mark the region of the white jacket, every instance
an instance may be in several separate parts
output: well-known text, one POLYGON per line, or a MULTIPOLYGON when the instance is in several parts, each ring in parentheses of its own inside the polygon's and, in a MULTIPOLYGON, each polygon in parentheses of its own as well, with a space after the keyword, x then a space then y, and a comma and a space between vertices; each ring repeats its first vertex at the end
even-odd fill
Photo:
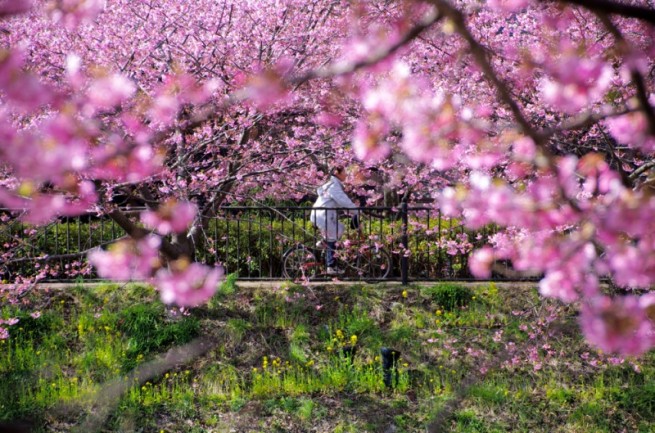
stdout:
MULTIPOLYGON (((351 209, 357 207, 346 194, 340 181, 332 175, 329 181, 317 189, 318 198, 312 207, 317 208, 346 208, 351 209)), ((311 211, 310 218, 311 222, 320 230, 324 238, 328 241, 335 241, 339 239, 344 232, 345 227, 338 219, 337 210, 329 209, 316 209, 311 211)), ((348 211, 349 214, 355 215, 358 211, 348 211)))

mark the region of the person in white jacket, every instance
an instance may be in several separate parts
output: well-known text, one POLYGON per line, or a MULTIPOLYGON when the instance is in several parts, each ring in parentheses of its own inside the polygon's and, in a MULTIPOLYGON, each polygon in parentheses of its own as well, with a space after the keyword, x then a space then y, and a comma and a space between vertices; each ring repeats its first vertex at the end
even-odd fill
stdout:
POLYGON ((346 178, 346 172, 344 167, 340 166, 336 166, 330 170, 330 180, 317 189, 318 198, 314 204, 313 209, 310 215, 310 220, 320 231, 327 244, 326 260, 327 270, 327 274, 338 274, 343 272, 336 267, 336 261, 334 253, 336 248, 336 243, 344 233, 345 229, 344 225, 338 220, 337 208, 346 208, 348 213, 353 216, 353 222, 358 226, 358 214, 357 207, 345 193, 342 184, 346 178))

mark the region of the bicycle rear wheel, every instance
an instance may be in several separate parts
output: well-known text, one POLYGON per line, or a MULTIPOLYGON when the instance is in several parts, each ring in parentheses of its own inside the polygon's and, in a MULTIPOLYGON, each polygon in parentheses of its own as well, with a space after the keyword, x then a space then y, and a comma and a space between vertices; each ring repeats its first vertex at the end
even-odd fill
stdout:
POLYGON ((370 248, 359 253, 355 263, 355 270, 360 278, 369 279, 384 279, 389 276, 391 268, 391 259, 389 254, 386 250, 379 248, 370 248))
POLYGON ((320 263, 314 252, 302 245, 300 245, 287 250, 283 257, 283 271, 284 277, 290 280, 309 279, 315 278, 319 274, 320 263))

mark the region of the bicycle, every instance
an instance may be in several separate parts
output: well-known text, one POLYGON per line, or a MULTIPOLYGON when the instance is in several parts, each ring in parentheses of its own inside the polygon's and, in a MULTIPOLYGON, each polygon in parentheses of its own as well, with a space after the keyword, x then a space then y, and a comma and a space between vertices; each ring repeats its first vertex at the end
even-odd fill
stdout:
MULTIPOLYGON (((338 275, 350 278, 357 278, 379 280, 387 278, 391 269, 391 256, 383 247, 369 244, 360 233, 359 237, 349 243, 355 247, 353 260, 342 261, 345 266, 344 274, 338 275)), ((284 277, 291 280, 306 279, 310 280, 322 277, 328 277, 325 261, 327 246, 325 240, 321 240, 315 247, 310 247, 304 244, 300 243, 286 250, 283 256, 283 269, 284 277)), ((342 253, 343 249, 338 251, 342 253)))

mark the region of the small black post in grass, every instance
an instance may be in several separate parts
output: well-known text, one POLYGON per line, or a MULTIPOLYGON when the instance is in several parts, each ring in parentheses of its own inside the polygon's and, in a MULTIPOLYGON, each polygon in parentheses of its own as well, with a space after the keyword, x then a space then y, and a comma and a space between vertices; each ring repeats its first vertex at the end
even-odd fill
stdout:
POLYGON ((341 350, 341 356, 346 360, 349 365, 352 365, 354 356, 356 354, 357 348, 356 346, 350 345, 345 345, 341 350))
POLYGON ((402 230, 401 242, 403 250, 404 250, 401 257, 401 275, 402 285, 404 286, 408 285, 408 257, 406 253, 409 251, 408 228, 408 210, 407 201, 403 200, 401 208, 402 230))
POLYGON ((387 388, 392 388, 396 386, 398 382, 398 375, 397 364, 400 357, 400 352, 384 347, 381 349, 381 353, 383 372, 383 379, 384 383, 387 388), (395 377, 392 383, 392 371, 395 377))

